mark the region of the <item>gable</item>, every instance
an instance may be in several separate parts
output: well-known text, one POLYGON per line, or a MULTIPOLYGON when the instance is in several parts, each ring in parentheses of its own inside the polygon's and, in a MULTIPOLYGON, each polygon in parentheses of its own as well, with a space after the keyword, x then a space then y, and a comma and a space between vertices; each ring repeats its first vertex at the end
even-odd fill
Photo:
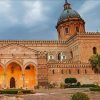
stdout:
POLYGON ((0 48, 0 54, 34 54, 38 52, 39 51, 37 51, 33 49, 31 49, 22 45, 16 44, 9 44, 11 45, 4 46, 0 48))

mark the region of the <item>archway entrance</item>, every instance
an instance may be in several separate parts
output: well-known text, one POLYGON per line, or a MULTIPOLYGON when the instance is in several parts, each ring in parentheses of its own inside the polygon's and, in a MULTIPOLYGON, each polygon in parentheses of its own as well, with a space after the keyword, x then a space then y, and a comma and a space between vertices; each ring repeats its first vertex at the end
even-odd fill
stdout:
POLYGON ((31 64, 30 64, 26 66, 25 69, 24 74, 25 72, 25 87, 28 88, 32 88, 30 89, 34 88, 35 85, 36 87, 37 83, 37 77, 36 72, 37 74, 35 66, 31 64))
POLYGON ((17 63, 15 62, 11 62, 11 63, 7 65, 6 72, 6 87, 9 88, 22 88, 23 86, 23 81, 22 74, 22 70, 21 66, 17 63))
POLYGON ((4 86, 4 71, 3 66, 0 65, 0 88, 1 90, 4 86))
POLYGON ((10 80, 10 88, 15 88, 16 87, 15 84, 15 78, 13 76, 10 80))

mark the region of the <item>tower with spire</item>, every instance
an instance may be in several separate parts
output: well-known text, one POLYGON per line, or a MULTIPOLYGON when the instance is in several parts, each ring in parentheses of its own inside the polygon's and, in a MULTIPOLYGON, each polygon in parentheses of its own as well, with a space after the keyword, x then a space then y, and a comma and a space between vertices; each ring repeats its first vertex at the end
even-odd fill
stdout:
POLYGON ((85 31, 85 22, 77 11, 73 10, 70 3, 66 0, 65 0, 64 7, 64 9, 61 15, 60 14, 60 18, 58 20, 56 28, 58 32, 58 39, 61 40, 66 40, 71 37, 71 36, 75 34, 84 33, 85 31))

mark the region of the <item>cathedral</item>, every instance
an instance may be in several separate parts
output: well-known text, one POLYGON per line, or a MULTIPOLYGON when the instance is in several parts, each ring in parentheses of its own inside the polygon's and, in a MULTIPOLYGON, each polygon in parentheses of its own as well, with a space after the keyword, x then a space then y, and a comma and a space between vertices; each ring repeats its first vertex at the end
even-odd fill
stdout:
POLYGON ((40 86, 46 86, 48 82, 52 84, 55 83, 59 85, 64 82, 65 78, 75 78, 82 84, 100 84, 100 76, 99 74, 95 74, 93 70, 92 69, 90 62, 89 64, 89 59, 92 55, 97 53, 100 54, 100 33, 98 32, 86 32, 85 27, 85 22, 78 12, 72 9, 71 4, 66 1, 68 0, 65 0, 64 8, 63 11, 58 20, 56 27, 58 34, 58 40, 48 40, 50 41, 44 40, 39 41, 33 40, 0 40, 0 89, 5 88, 27 88, 31 89, 39 85, 40 86))

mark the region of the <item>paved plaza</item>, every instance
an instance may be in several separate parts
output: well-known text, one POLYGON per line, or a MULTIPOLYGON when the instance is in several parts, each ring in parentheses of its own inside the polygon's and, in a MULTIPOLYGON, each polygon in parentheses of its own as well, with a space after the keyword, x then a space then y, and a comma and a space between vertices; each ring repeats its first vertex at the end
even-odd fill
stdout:
POLYGON ((88 90, 90 89, 51 89, 49 90, 37 90, 37 93, 35 94, 31 94, 16 96, 10 96, 12 95, 8 96, 2 96, 1 95, 0 100, 71 100, 71 96, 75 93, 78 92, 82 92, 87 94, 90 98, 90 100, 100 100, 100 92, 92 92, 88 90))

